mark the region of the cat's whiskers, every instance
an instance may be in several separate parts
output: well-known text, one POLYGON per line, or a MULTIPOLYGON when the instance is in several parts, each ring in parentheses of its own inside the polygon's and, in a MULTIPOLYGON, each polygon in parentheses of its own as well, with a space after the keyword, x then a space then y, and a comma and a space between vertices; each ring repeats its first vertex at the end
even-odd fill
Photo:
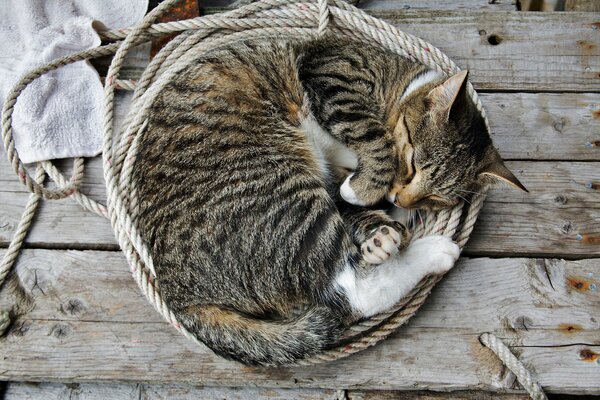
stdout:
POLYGON ((483 195, 483 193, 479 192, 466 190, 462 189, 454 189, 457 191, 478 195, 483 195))
POLYGON ((419 209, 416 209, 416 214, 418 215, 419 219, 421 225, 424 225, 424 223, 422 215, 419 209))
POLYGON ((471 202, 464 197, 458 193, 455 193, 455 195, 462 199, 464 201, 469 204, 473 204, 471 202))

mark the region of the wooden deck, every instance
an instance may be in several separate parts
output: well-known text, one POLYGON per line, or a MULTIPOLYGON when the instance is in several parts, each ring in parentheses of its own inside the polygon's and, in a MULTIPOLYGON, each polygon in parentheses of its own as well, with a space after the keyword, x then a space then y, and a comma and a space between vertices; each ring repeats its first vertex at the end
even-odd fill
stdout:
MULTIPOLYGON (((433 43, 468 70, 488 112, 497 147, 519 179, 531 190, 527 194, 505 189, 492 191, 459 264, 435 289, 426 304, 412 320, 386 341, 349 359, 309 368, 253 368, 222 360, 203 347, 191 343, 164 322, 140 294, 106 220, 84 211, 70 199, 43 203, 13 277, 21 281, 27 293, 12 293, 8 284, 0 293, 0 307, 11 306, 16 296, 31 296, 32 302, 0 341, 0 380, 11 381, 3 390, 6 399, 77 398, 161 399, 166 398, 288 399, 303 398, 389 399, 400 397, 410 399, 465 398, 526 399, 511 373, 477 339, 482 332, 493 332, 504 340, 549 393, 600 394, 600 124, 600 13, 584 12, 527 13, 514 11, 510 0, 458 0, 452 3, 429 0, 365 0, 361 8, 433 43), (453 391, 452 395, 422 391, 453 391)), ((4 156, 0 158, 0 247, 7 248, 29 195, 16 179, 4 156)), ((102 201, 104 194, 100 159, 89 160, 83 191, 102 201)), ((119 92, 121 114, 129 95, 119 92)))

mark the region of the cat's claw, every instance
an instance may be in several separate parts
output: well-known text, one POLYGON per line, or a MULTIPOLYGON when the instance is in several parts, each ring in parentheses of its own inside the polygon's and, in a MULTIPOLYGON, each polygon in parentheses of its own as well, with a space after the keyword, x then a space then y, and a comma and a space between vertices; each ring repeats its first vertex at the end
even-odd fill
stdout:
POLYGON ((442 274, 447 272, 453 267, 460 256, 460 247, 448 237, 437 235, 433 236, 429 236, 413 241, 403 254, 408 260, 413 260, 422 264, 423 271, 427 274, 442 274))
POLYGON ((387 226, 381 226, 375 230, 371 236, 361 245, 361 252, 365 261, 371 264, 381 264, 389 258, 397 253, 398 253, 401 242, 401 236, 394 228, 387 226))

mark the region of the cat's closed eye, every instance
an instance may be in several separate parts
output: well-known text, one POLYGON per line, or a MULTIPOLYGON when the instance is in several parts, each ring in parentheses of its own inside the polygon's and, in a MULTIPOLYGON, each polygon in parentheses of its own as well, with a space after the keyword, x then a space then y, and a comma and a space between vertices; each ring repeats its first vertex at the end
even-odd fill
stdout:
POLYGON ((402 136, 400 137, 399 144, 400 151, 399 158, 401 165, 401 169, 404 168, 403 178, 406 184, 410 183, 414 176, 417 170, 413 145, 411 135, 405 118, 401 116, 399 126, 402 136))
POLYGON ((434 201, 439 201, 441 202, 446 201, 445 199, 437 195, 433 194, 425 197, 426 199, 434 201))

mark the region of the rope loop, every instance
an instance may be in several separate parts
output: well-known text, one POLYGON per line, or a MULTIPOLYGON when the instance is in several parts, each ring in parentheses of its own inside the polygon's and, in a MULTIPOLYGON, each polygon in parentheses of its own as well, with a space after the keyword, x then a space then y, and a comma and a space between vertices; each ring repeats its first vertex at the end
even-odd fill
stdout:
MULTIPOLYGON (((127 30, 101 32, 103 37, 119 41, 64 57, 36 69, 22 79, 9 94, 2 114, 2 136, 9 160, 20 180, 32 194, 26 211, 14 239, 14 258, 3 264, 1 276, 6 276, 21 246, 40 198, 53 199, 71 196, 85 208, 109 219, 116 238, 125 255, 134 279, 142 292, 158 312, 187 338, 199 342, 192 334, 183 328, 162 298, 148 247, 141 237, 137 223, 138 211, 136 188, 132 185, 131 172, 137 156, 137 145, 146 128, 148 114, 155 96, 182 70, 201 55, 239 40, 275 37, 299 40, 319 36, 325 33, 353 38, 369 45, 378 46, 450 75, 459 69, 446 55, 430 44, 398 29, 340 0, 263 0, 256 2, 240 1, 240 7, 225 13, 154 25, 155 20, 180 0, 166 0, 151 12, 136 26, 127 30), (94 201, 77 191, 83 176, 83 159, 75 159, 73 176, 68 180, 49 162, 40 163, 37 170, 42 178, 45 170, 58 185, 59 189, 46 189, 40 181, 29 176, 14 146, 12 126, 12 114, 17 98, 29 83, 46 72, 79 60, 89 59, 115 54, 105 80, 105 110, 102 158, 107 197, 106 207, 94 201), (140 43, 172 33, 180 33, 159 51, 134 85, 119 80, 119 73, 129 50, 140 43), (134 89, 130 110, 120 131, 113 132, 115 87, 128 86, 134 89)), ((349 328, 339 342, 315 356, 297 361, 295 365, 310 365, 343 358, 372 346, 384 339, 407 321, 421 306, 441 276, 431 276, 426 278, 391 310, 360 322, 349 328)), ((462 248, 468 239, 485 197, 481 194, 469 204, 461 203, 452 209, 438 213, 423 212, 417 225, 413 227, 413 240, 434 232, 453 238, 462 248)), ((483 114, 483 105, 470 85, 469 93, 483 114)))

